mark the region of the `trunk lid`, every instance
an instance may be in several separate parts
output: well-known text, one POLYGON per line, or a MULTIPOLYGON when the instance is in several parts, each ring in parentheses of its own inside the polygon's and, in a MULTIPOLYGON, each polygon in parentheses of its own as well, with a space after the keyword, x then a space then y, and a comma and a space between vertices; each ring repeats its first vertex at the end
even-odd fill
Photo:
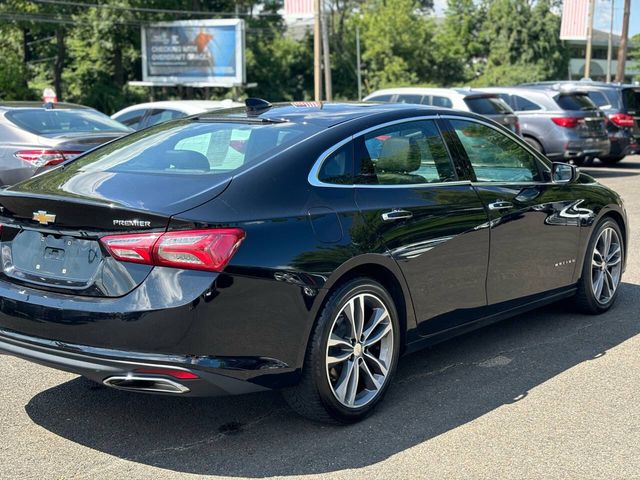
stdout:
POLYGON ((211 186, 211 177, 205 181, 194 178, 126 173, 74 171, 64 166, 0 192, 0 257, 2 264, 1 279, 27 286, 76 295, 104 297, 115 297, 125 295, 141 283, 152 270, 152 266, 126 262, 118 262, 107 254, 98 239, 109 234, 166 230, 171 216, 200 204, 220 194, 230 182, 230 178, 211 186))

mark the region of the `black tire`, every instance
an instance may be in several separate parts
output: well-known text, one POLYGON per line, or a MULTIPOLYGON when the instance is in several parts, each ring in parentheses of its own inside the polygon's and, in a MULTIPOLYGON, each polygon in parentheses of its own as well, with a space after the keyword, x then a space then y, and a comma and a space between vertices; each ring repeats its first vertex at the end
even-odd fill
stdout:
POLYGON ((600 161, 605 164, 615 164, 619 162, 626 157, 623 154, 622 156, 618 155, 619 156, 611 156, 603 157, 599 158, 600 161))
POLYGON ((605 312, 611 308, 617 297, 619 290, 619 282, 616 286, 614 294, 605 302, 598 301, 593 291, 592 259, 594 254, 594 249, 599 238, 603 231, 608 228, 613 228, 618 235, 620 246, 620 266, 624 265, 624 256, 625 252, 624 241, 620 228, 617 222, 610 217, 604 217, 598 224, 594 230, 587 248, 583 265, 581 278, 578 283, 578 291, 575 297, 575 303, 578 310, 584 313, 591 314, 600 314, 605 312))
POLYGON ((526 136, 522 138, 524 138, 525 142, 529 144, 532 148, 541 153, 544 153, 544 150, 540 142, 539 142, 535 139, 531 137, 526 136))
MULTIPOLYGON (((344 424, 354 423, 367 417, 384 396, 393 378, 397 365, 400 348, 400 329, 397 311, 392 298, 383 286, 372 280, 365 278, 355 278, 341 285, 331 292, 325 305, 319 315, 309 341, 301 381, 296 386, 283 390, 283 396, 292 409, 301 415, 312 420, 325 423, 344 424), (349 300, 363 293, 377 297, 385 306, 389 315, 392 332, 392 338, 390 342, 393 346, 390 364, 383 382, 373 399, 365 405, 357 407, 348 407, 341 403, 333 392, 327 367, 328 340, 334 326, 334 322, 349 300)), ((358 360, 364 363, 364 359, 356 358, 355 365, 359 365, 358 360)))

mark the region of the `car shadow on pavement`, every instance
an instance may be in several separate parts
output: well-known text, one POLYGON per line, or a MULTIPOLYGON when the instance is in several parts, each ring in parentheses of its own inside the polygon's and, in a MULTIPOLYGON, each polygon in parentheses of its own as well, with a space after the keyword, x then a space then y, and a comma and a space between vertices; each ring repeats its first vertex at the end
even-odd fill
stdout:
MULTIPOLYGON (((402 358, 395 382, 375 414, 360 424, 340 427, 315 424, 296 416, 275 392, 236 397, 201 399, 150 396, 112 390, 79 378, 39 393, 26 405, 26 412, 35 423, 55 434, 99 452, 138 463, 186 473, 255 477, 315 474, 368 466, 465 424, 503 406, 525 399, 531 389, 583 362, 597 361, 609 350, 640 333, 637 310, 640 299, 640 285, 622 284, 617 304, 609 313, 599 316, 578 315, 562 304, 553 305, 488 327, 402 358)), ((100 475, 107 475, 109 465, 101 462, 100 475)))

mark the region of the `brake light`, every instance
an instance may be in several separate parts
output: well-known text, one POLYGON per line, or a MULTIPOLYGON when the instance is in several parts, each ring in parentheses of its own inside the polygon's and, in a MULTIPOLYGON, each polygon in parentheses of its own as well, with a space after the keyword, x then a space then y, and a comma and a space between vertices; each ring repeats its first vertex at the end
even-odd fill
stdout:
POLYGON ((552 117, 551 120, 557 125, 566 128, 574 128, 578 126, 579 122, 580 119, 572 117, 552 117))
POLYGON ((45 149, 35 149, 31 150, 25 150, 19 151, 14 154, 19 159, 32 163, 35 167, 51 166, 59 164, 67 160, 71 160, 81 154, 83 152, 75 151, 64 151, 45 149))
POLYGON ((633 116, 623 113, 610 114, 608 118, 611 122, 620 127, 634 127, 635 122, 633 116))
POLYGON ((103 237, 101 241, 112 257, 120 261, 187 269, 192 269, 212 271, 221 271, 228 263, 245 237, 245 231, 235 228, 180 231, 163 233, 113 235, 103 237))

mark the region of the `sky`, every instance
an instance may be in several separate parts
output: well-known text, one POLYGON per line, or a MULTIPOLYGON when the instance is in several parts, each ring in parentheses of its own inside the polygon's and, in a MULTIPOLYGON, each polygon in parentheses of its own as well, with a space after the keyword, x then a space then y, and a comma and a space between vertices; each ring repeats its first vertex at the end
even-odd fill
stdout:
MULTIPOLYGON (((614 1, 614 33, 620 34, 622 26, 623 6, 625 0, 596 0, 596 10, 594 22, 594 27, 599 30, 609 31, 611 15, 611 1, 614 1)), ((631 4, 629 28, 629 37, 640 33, 640 0, 632 0, 631 4)))
MULTIPOLYGON (((594 24, 596 29, 605 31, 609 31, 611 14, 611 1, 614 1, 614 33, 620 34, 621 30, 623 11, 623 6, 624 0, 596 0, 596 10, 594 24)), ((631 11, 629 29, 630 36, 640 33, 640 0, 631 0, 631 11)), ((446 0, 434 0, 434 7, 436 16, 443 16, 446 8, 446 0)))

